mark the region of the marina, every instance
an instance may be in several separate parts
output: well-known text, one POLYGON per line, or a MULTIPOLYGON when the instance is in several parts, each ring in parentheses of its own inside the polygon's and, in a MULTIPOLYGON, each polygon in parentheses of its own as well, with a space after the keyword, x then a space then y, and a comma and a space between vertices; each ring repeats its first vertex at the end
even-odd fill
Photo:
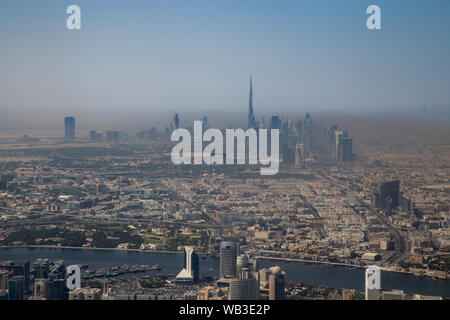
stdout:
POLYGON ((82 276, 84 280, 85 279, 100 278, 107 278, 116 277, 128 274, 132 274, 141 273, 152 271, 159 271, 163 269, 157 264, 155 265, 137 265, 129 266, 125 264, 121 266, 114 266, 105 268, 101 268, 96 270, 85 270, 82 276))

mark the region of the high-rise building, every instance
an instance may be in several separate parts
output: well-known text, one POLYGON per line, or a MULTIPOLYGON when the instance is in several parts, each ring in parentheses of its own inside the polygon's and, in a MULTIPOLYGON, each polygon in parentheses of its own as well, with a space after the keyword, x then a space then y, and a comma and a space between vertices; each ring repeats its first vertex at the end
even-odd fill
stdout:
POLYGON ((47 259, 39 259, 33 262, 33 270, 34 278, 37 279, 47 279, 50 271, 50 267, 49 260, 47 259))
POLYGON ((253 108, 253 96, 252 81, 252 77, 250 77, 250 83, 249 100, 248 119, 248 128, 255 128, 255 120, 253 108))
POLYGON ((91 142, 97 142, 102 140, 102 134, 98 133, 94 130, 91 130, 89 133, 89 138, 91 142))
POLYGON ((259 277, 261 288, 268 288, 269 284, 269 279, 270 273, 271 273, 269 269, 265 268, 260 270, 259 271, 259 277))
POLYGON ((289 125, 288 121, 281 121, 280 128, 280 135, 283 140, 286 140, 289 134, 289 125))
POLYGON ((342 145, 341 145, 343 137, 343 131, 336 131, 334 132, 335 136, 335 160, 337 161, 341 161, 342 157, 342 145))
POLYGON ((184 260, 184 267, 176 277, 176 282, 190 283, 194 283, 198 282, 199 278, 199 258, 192 247, 185 247, 184 260))
POLYGON ((56 280, 51 280, 50 284, 50 295, 52 300, 67 300, 68 298, 69 291, 67 288, 65 279, 54 279, 56 280))
POLYGON ((0 270, 0 290, 7 290, 8 288, 8 283, 9 271, 7 270, 0 270))
POLYGON ((207 116, 203 116, 201 120, 202 122, 202 130, 203 132, 207 130, 208 128, 208 120, 207 116))
POLYGON ((51 299, 50 280, 46 279, 35 279, 34 284, 34 298, 39 299, 44 299, 49 300, 51 299))
POLYGON ((228 300, 259 300, 259 274, 256 272, 249 272, 248 268, 242 268, 239 272, 239 277, 235 278, 229 280, 229 293, 228 300))
POLYGON ((271 119, 270 124, 270 128, 272 129, 276 129, 280 130, 281 128, 281 121, 279 117, 280 116, 272 116, 271 119))
POLYGON ((302 127, 302 142, 305 146, 305 149, 308 153, 312 151, 313 137, 313 122, 311 117, 309 113, 307 113, 305 117, 304 123, 302 127))
POLYGON ((52 280, 60 279, 64 279, 66 275, 66 265, 64 261, 63 260, 59 260, 54 262, 52 268, 51 266, 51 271, 49 274, 49 279, 52 280))
POLYGON ((175 130, 179 128, 179 117, 177 113, 175 113, 172 120, 172 130, 175 130))
POLYGON ((239 246, 237 242, 231 241, 222 241, 220 245, 220 279, 227 278, 235 278, 237 275, 237 257, 239 254, 239 246))
POLYGON ((352 139, 348 138, 348 134, 346 130, 342 131, 343 130, 338 130, 338 126, 334 125, 327 129, 327 133, 331 140, 331 145, 334 146, 334 156, 336 161, 343 162, 351 162, 353 158, 352 139))
POLYGON ((242 268, 247 268, 248 260, 248 256, 246 254, 242 254, 238 256, 236 261, 237 274, 239 275, 240 272, 242 268))
POLYGON ((294 163, 295 161, 295 147, 289 144, 284 144, 282 147, 282 149, 283 163, 288 164, 294 163))
POLYGON ((384 211, 386 214, 390 215, 392 211, 399 208, 400 204, 400 199, 401 195, 400 190, 400 182, 401 181, 397 180, 386 182, 381 184, 377 192, 375 192, 374 197, 373 205, 377 208, 384 211))
POLYGON ((295 151, 295 160, 294 158, 295 167, 305 168, 305 149, 304 144, 296 144, 295 151))
POLYGON ((75 137, 75 118, 73 117, 66 117, 64 118, 65 128, 65 139, 74 139, 75 137))
POLYGON ((107 142, 111 143, 115 143, 119 142, 120 134, 118 131, 107 131, 107 142))
POLYGON ((352 139, 350 138, 343 138, 341 141, 341 157, 340 161, 345 162, 351 162, 352 160, 352 139))
POLYGON ((381 296, 381 269, 377 266, 370 266, 366 269, 365 276, 365 300, 380 300, 381 296))
POLYGON ((26 261, 15 261, 12 266, 13 276, 23 276, 24 278, 24 293, 26 294, 29 292, 30 288, 30 263, 27 259, 26 261))
POLYGON ((281 270, 280 266, 276 266, 269 269, 270 272, 269 277, 269 300, 280 300, 284 299, 285 291, 285 272, 281 270))
POLYGON ((24 300, 25 294, 25 277, 23 276, 14 276, 8 280, 8 284, 9 300, 24 300))

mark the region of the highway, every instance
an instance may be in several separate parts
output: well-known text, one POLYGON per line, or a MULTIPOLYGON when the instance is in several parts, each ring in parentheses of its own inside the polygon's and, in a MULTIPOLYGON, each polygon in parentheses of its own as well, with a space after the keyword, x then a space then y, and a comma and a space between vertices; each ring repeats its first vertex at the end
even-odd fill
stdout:
MULTIPOLYGON (((382 225, 386 226, 388 230, 395 242, 395 252, 386 262, 387 266, 395 264, 406 257, 407 253, 407 240, 401 233, 388 219, 378 212, 369 206, 368 206, 359 199, 356 199, 358 206, 363 207, 367 209, 376 217, 378 222, 382 225)), ((314 172, 324 179, 332 183, 343 192, 345 192, 345 188, 343 187, 341 182, 337 181, 331 177, 318 170, 319 171, 314 172)))

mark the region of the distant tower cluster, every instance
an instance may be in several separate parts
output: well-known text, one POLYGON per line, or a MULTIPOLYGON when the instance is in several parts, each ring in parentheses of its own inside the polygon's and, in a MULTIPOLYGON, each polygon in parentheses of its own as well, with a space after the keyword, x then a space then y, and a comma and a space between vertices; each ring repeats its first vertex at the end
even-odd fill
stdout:
POLYGON ((348 133, 347 130, 339 130, 337 125, 333 125, 327 129, 333 149, 334 157, 337 162, 352 162, 353 158, 353 152, 352 139, 348 137, 348 133))
POLYGON ((220 279, 218 282, 229 287, 228 300, 259 300, 261 292, 267 295, 269 299, 274 300, 284 299, 285 291, 285 272, 281 270, 279 266, 266 269, 259 269, 258 260, 250 258, 247 254, 239 254, 239 246, 237 242, 233 241, 222 241, 220 245, 220 279))
POLYGON ((304 121, 295 121, 291 119, 283 121, 277 116, 272 116, 271 121, 271 128, 275 128, 280 130, 280 137, 282 145, 282 150, 281 148, 283 163, 293 165, 298 168, 305 168, 306 164, 306 159, 311 156, 312 152, 313 122, 311 116, 307 113, 304 121))
POLYGON ((23 300, 32 295, 34 299, 57 300, 67 300, 69 291, 66 285, 66 267, 63 261, 56 261, 50 264, 47 259, 39 259, 33 262, 33 271, 30 267, 30 261, 8 261, 1 265, 0 274, 0 299, 5 298, 4 291, 7 291, 6 299, 13 300, 23 300))
POLYGON ((229 293, 228 300, 259 300, 260 296, 260 285, 258 269, 258 263, 256 259, 251 259, 245 254, 239 254, 236 259, 236 273, 233 277, 229 279, 229 293))
POLYGON ((74 139, 75 137, 75 118, 70 116, 64 118, 65 130, 65 139, 74 139))
POLYGON ((106 138, 108 143, 118 143, 120 138, 120 134, 119 131, 113 130, 111 131, 107 131, 106 138))

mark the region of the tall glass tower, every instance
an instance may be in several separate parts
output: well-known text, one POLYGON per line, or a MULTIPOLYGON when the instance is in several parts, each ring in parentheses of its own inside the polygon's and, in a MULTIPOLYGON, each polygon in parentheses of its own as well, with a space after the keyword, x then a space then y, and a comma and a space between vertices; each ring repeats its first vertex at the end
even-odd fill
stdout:
POLYGON ((237 275, 237 258, 239 254, 239 246, 237 242, 231 241, 222 241, 220 247, 220 279, 227 278, 235 278, 237 275))
POLYGON ((255 126, 255 118, 253 112, 253 102, 252 77, 250 77, 250 84, 249 101, 248 120, 248 128, 254 128, 255 126))
POLYGON ((75 137, 75 118, 73 117, 65 117, 64 121, 65 125, 65 139, 74 139, 75 137))

